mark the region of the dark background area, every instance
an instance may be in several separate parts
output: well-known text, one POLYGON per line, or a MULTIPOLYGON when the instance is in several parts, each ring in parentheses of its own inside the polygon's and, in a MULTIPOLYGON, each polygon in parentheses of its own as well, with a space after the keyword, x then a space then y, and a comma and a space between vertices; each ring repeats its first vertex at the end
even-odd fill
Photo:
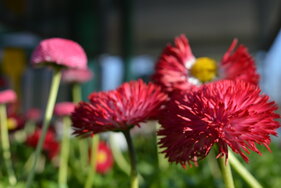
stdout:
MULTIPOLYGON (((103 59, 104 55, 115 57, 123 66, 121 67, 123 76, 121 80, 126 81, 137 77, 132 69, 133 58, 145 55, 149 59, 149 63, 153 64, 167 43, 172 42, 175 36, 184 33, 189 39, 195 57, 209 56, 219 61, 222 56, 228 48, 233 38, 238 38, 240 43, 245 44, 253 55, 259 52, 268 50, 272 44, 278 33, 281 25, 281 0, 237 0, 233 1, 215 0, 210 1, 204 0, 193 1, 189 0, 101 0, 13 0, 1 0, 0 5, 0 62, 3 58, 4 49, 10 47, 23 48, 25 55, 26 64, 28 65, 30 53, 41 39, 52 37, 60 37, 72 39, 81 44, 86 51, 89 59, 89 64, 95 74, 95 78, 90 85, 83 87, 87 94, 91 91, 114 87, 105 87, 103 81, 109 71, 102 71, 113 65, 106 65, 103 59)), ((264 62, 258 58, 257 65, 263 78, 263 72, 264 62)), ((149 65, 146 76, 143 72, 139 75, 149 78, 154 65, 149 65)), ((21 87, 26 88, 33 85, 23 82, 21 87)), ((31 70, 34 74, 45 75, 40 72, 31 70)), ((27 79, 32 74, 25 71, 27 79)), ((41 79, 46 80, 49 76, 45 77, 41 79)), ((48 85, 44 86, 47 92, 48 85)))

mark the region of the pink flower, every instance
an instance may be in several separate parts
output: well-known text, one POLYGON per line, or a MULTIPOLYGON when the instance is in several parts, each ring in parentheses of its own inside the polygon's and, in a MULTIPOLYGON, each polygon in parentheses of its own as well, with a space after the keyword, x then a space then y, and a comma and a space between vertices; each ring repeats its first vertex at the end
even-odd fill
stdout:
POLYGON ((0 94, 0 104, 10 103, 15 102, 17 98, 16 93, 12 90, 8 89, 8 90, 1 91, 0 94))
POLYGON ((253 58, 249 54, 246 48, 241 44, 235 51, 234 49, 237 44, 237 40, 234 40, 229 49, 224 55, 218 69, 216 62, 213 59, 206 57, 195 58, 191 50, 188 40, 184 35, 181 35, 175 39, 174 45, 168 44, 166 48, 163 51, 156 65, 153 77, 154 82, 162 86, 167 92, 171 92, 175 90, 193 90, 203 83, 214 81, 219 73, 220 79, 229 79, 234 80, 238 79, 253 83, 254 84, 258 84, 259 79, 259 75, 257 74, 253 58))
POLYGON ((41 114, 41 110, 36 108, 32 108, 28 110, 26 114, 26 118, 29 120, 35 121, 35 122, 40 120, 41 114))
POLYGON ((92 79, 93 75, 92 71, 89 69, 67 69, 63 71, 62 75, 62 79, 64 82, 71 83, 82 83, 90 81, 92 79))
POLYGON ((145 121, 154 116, 159 112, 160 107, 167 97, 163 92, 162 94, 160 87, 150 83, 146 84, 141 80, 124 83, 115 90, 103 92, 92 93, 89 97, 90 103, 80 102, 72 115, 72 119, 74 130, 76 135, 80 135, 89 136, 89 135, 107 131, 120 131, 127 130, 140 123, 145 121))
POLYGON ((73 41, 67 39, 59 38, 49 38, 51 39, 46 39, 40 42, 40 43, 33 52, 31 60, 34 65, 47 63, 50 64, 54 64, 70 68, 85 69, 87 68, 87 58, 85 53, 82 47, 77 43, 73 41))
POLYGON ((71 102, 63 102, 56 104, 56 105, 54 109, 54 114, 58 116, 70 116, 72 112, 73 112, 75 108, 75 104, 71 102))
POLYGON ((158 133, 162 138, 159 142, 170 162, 180 163, 183 165, 190 164, 206 157, 211 149, 213 145, 217 144, 218 148, 218 157, 223 155, 228 156, 228 147, 242 156, 245 161, 248 161, 248 157, 244 154, 251 150, 260 154, 256 144, 264 145, 268 150, 271 140, 269 135, 277 135, 276 129, 280 127, 280 123, 274 120, 280 116, 274 112, 277 108, 275 102, 269 102, 269 97, 260 93, 260 89, 256 86, 250 83, 239 80, 235 81, 228 80, 224 80, 204 85, 197 91, 184 93, 182 92, 175 93, 172 97, 165 110, 160 117, 160 123, 163 127, 158 133))

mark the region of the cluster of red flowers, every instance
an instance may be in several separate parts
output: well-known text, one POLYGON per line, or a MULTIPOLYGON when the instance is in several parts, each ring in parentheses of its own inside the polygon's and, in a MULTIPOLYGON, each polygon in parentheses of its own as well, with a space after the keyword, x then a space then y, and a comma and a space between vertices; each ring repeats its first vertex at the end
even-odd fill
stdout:
POLYGON ((76 108, 72 116, 72 120, 76 135, 88 136, 94 134, 107 131, 124 131, 153 117, 157 117, 162 127, 158 133, 161 137, 159 144, 164 148, 164 152, 169 161, 183 164, 195 162, 207 156, 213 145, 217 144, 219 149, 217 157, 228 156, 228 147, 242 156, 244 160, 249 161, 244 152, 249 153, 250 150, 260 153, 255 144, 263 145, 268 148, 270 141, 270 135, 276 135, 276 129, 281 126, 275 119, 280 117, 274 112, 277 108, 274 102, 269 102, 269 97, 261 93, 258 84, 259 76, 256 71, 253 59, 243 45, 237 47, 237 40, 234 40, 229 49, 224 55, 218 69, 214 60, 205 57, 199 58, 194 57, 186 37, 182 35, 175 39, 175 44, 166 46, 156 65, 156 71, 152 78, 154 82, 147 85, 140 80, 127 83, 112 91, 93 93, 89 96, 90 103, 81 102, 76 108))
POLYGON ((199 81, 194 84, 190 78, 194 76, 190 70, 197 63, 192 53, 187 39, 183 35, 175 39, 175 46, 168 45, 157 62, 156 68, 156 72, 153 77, 156 83, 162 85, 164 89, 170 93, 170 100, 160 116, 159 122, 163 126, 158 133, 161 137, 159 144, 164 148, 164 152, 170 161, 183 164, 195 162, 207 156, 212 147, 217 144, 219 149, 217 157, 224 156, 228 157, 228 147, 242 156, 245 161, 249 161, 244 152, 249 153, 249 149, 260 154, 255 144, 261 144, 268 148, 270 141, 270 135, 277 135, 276 130, 280 125, 275 119, 280 117, 274 112, 277 108, 274 102, 269 102, 269 96, 262 95, 258 86, 259 76, 256 71, 255 65, 253 59, 247 51, 247 49, 241 44, 236 50, 237 40, 234 40, 229 49, 223 57, 219 66, 221 75, 220 76, 221 81, 217 81, 218 78, 213 78, 211 83, 204 84, 199 81))
MULTIPOLYGON (((58 141, 56 140, 56 136, 54 131, 50 129, 49 129, 46 134, 45 140, 43 146, 43 150, 50 159, 54 158, 59 153, 60 145, 58 141)), ((26 144, 30 146, 31 147, 36 148, 37 145, 39 141, 39 139, 41 135, 42 130, 40 129, 36 129, 32 134, 28 136, 26 140, 26 144)))

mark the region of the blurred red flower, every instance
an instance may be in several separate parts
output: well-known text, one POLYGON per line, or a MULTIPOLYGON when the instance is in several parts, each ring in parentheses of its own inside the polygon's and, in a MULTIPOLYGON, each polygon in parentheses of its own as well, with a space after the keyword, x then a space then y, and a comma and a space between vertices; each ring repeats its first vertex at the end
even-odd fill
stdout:
POLYGON ((206 57, 195 58, 192 53, 188 40, 184 35, 181 35, 175 39, 174 45, 168 44, 162 53, 156 65, 155 69, 155 73, 153 77, 154 82, 162 86, 167 92, 171 92, 175 90, 184 90, 186 89, 193 90, 197 88, 197 86, 203 83, 215 80, 217 75, 220 74, 220 79, 233 79, 231 80, 241 79, 245 81, 250 82, 254 84, 258 84, 259 76, 256 71, 255 64, 253 58, 249 54, 246 47, 240 44, 235 51, 235 47, 237 46, 237 40, 234 40, 229 49, 224 55, 218 69, 214 60, 206 57))
POLYGON ((14 113, 9 113, 7 119, 7 123, 8 129, 10 133, 13 132, 14 132, 23 128, 24 128, 25 124, 25 120, 21 115, 14 113))
POLYGON ((97 159, 96 164, 96 171, 101 174, 105 174, 107 172, 112 168, 113 164, 113 158, 111 150, 105 142, 101 141, 100 140, 98 147, 97 159))
POLYGON ((92 71, 89 69, 67 69, 63 71, 62 76, 62 81, 66 82, 67 83, 82 83, 90 81, 92 79, 93 75, 92 71))
POLYGON ((239 80, 236 81, 226 80, 205 84, 196 91, 183 93, 174 93, 165 110, 161 115, 159 121, 162 126, 158 133, 161 137, 160 144, 169 160, 171 162, 181 163, 183 165, 190 164, 206 157, 213 145, 218 144, 218 157, 223 155, 228 156, 228 146, 236 153, 240 154, 245 161, 249 161, 244 152, 249 153, 251 150, 260 154, 256 144, 264 145, 268 150, 271 140, 269 135, 277 135, 276 129, 280 127, 280 123, 274 120, 280 116, 274 112, 277 108, 275 102, 269 102, 269 97, 260 93, 260 89, 256 86, 250 83, 239 80))
MULTIPOLYGON (((46 134, 46 137, 43 146, 43 150, 47 155, 50 159, 51 159, 56 156, 59 152, 59 150, 60 146, 58 141, 56 140, 56 136, 54 131, 50 129, 49 129, 46 134)), ((29 135, 26 140, 26 144, 30 146, 31 147, 36 148, 37 145, 39 141, 39 139, 41 135, 42 130, 40 129, 36 129, 33 134, 29 135)))
POLYGON ((29 109, 26 113, 26 119, 32 121, 36 122, 40 120, 41 116, 41 110, 36 108, 33 108, 29 109))
POLYGON ((129 129, 135 125, 139 126, 139 123, 147 120, 152 117, 156 116, 158 113, 162 104, 166 99, 166 95, 162 93, 160 87, 150 83, 146 84, 141 80, 125 83, 115 90, 103 92, 92 93, 89 97, 90 103, 83 102, 79 103, 72 115, 72 119, 74 130, 74 134, 88 136, 94 133, 94 134, 107 131, 121 131, 129 129))

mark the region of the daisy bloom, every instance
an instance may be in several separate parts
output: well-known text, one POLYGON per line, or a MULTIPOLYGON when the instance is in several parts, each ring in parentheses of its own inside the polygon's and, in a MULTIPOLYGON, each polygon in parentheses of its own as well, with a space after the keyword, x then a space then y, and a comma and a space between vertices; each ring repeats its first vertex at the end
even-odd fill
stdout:
POLYGON ((224 55, 218 67, 218 66, 215 60, 208 57, 202 57, 196 58, 192 53, 188 40, 184 35, 181 35, 174 40, 174 45, 168 44, 162 53, 156 65, 153 77, 154 82, 160 85, 168 92, 175 90, 196 89, 198 85, 215 80, 218 74, 221 79, 230 79, 232 80, 241 79, 254 84, 258 84, 259 76, 256 71, 254 60, 249 54, 246 48, 242 45, 240 45, 236 48, 237 44, 237 40, 235 39, 228 50, 224 55))
MULTIPOLYGON (((58 140, 57 142, 55 132, 50 129, 47 132, 45 140, 43 146, 43 150, 47 155, 50 159, 58 155, 60 146, 58 140)), ((26 144, 31 147, 36 148, 37 145, 39 141, 39 139, 42 133, 42 130, 40 129, 36 129, 33 134, 29 135, 26 140, 26 144)))
POLYGON ((62 72, 62 81, 63 81, 67 83, 84 83, 90 81, 92 79, 93 75, 92 71, 89 69, 67 69, 62 72))
POLYGON ((112 168, 113 164, 113 158, 111 150, 105 142, 101 141, 100 140, 98 147, 97 157, 96 166, 96 171, 101 174, 105 174, 107 172, 112 168))
POLYGON ((130 129, 135 125, 139 126, 139 123, 147 120, 158 113, 162 104, 166 99, 167 96, 162 92, 160 87, 151 83, 146 84, 141 80, 124 83, 115 90, 104 92, 100 92, 92 93, 89 97, 90 103, 80 102, 71 116, 74 129, 74 134, 88 136, 90 135, 107 131, 124 131, 130 129))
POLYGON ((81 46, 77 43, 73 41, 67 39, 59 38, 49 38, 51 39, 46 39, 40 42, 40 43, 36 48, 33 53, 31 58, 31 62, 35 65, 46 64, 53 64, 58 65, 64 67, 82 69, 86 69, 87 67, 87 58, 85 52, 81 46))
POLYGON ((16 93, 12 90, 8 89, 8 90, 1 91, 0 94, 0 104, 3 104, 15 102, 17 98, 16 93))
POLYGON ((214 144, 218 145, 218 153, 217 157, 228 156, 228 146, 236 153, 240 154, 244 160, 248 162, 248 158, 245 153, 250 153, 251 150, 259 154, 261 154, 255 144, 264 145, 268 150, 271 140, 269 135, 277 135, 276 130, 280 125, 275 119, 280 117, 274 111, 278 108, 274 102, 269 102, 269 97, 262 94, 259 88, 251 83, 238 80, 234 81, 228 80, 221 80, 223 81, 214 82, 204 85, 196 91, 183 93, 179 92, 173 94, 165 110, 161 115, 159 121, 162 126, 158 133, 161 137, 159 144, 166 149, 163 151, 171 162, 181 163, 183 165, 195 162, 206 157, 214 144))
POLYGON ((54 109, 54 114, 58 116, 70 116, 72 112, 73 112, 75 108, 75 104, 71 102, 63 102, 56 104, 56 105, 54 109))

